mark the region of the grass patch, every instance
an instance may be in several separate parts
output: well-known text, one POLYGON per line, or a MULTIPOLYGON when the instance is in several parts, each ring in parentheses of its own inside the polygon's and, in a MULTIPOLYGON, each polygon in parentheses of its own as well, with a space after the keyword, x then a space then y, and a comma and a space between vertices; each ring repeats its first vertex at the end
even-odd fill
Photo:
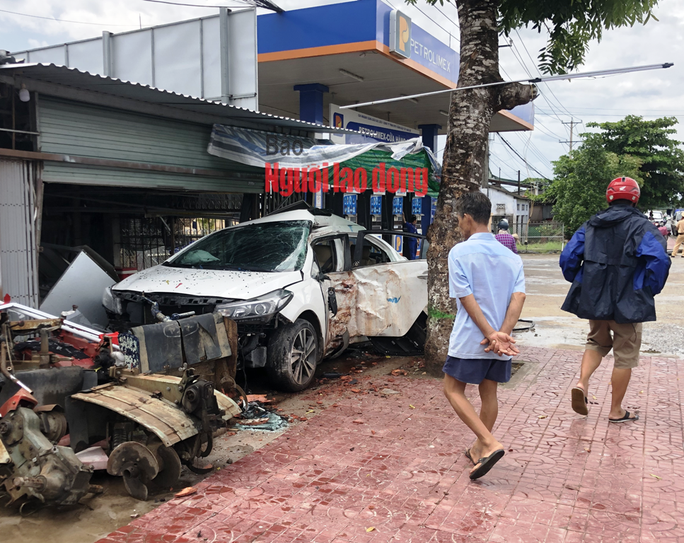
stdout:
POLYGON ((559 252, 562 250, 563 246, 560 241, 551 241, 544 243, 531 243, 526 245, 520 244, 518 247, 519 252, 551 253, 555 252, 559 252))
POLYGON ((428 307, 428 314, 430 318, 438 320, 445 319, 451 319, 451 320, 455 319, 455 315, 450 313, 445 313, 431 307, 428 307))

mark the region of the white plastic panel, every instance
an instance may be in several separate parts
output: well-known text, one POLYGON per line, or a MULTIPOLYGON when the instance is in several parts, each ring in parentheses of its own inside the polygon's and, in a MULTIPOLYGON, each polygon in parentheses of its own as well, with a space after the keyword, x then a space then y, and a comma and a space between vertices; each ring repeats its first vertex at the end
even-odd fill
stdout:
POLYGON ((203 98, 214 100, 220 100, 221 94, 220 52, 220 32, 219 17, 210 18, 202 20, 203 48, 203 68, 204 94, 203 98))
MULTIPOLYGON (((26 56, 26 62, 35 63, 41 63, 48 64, 53 63, 57 65, 65 65, 65 48, 62 44, 61 46, 52 47, 33 51, 30 51, 26 56)), ((17 56, 23 57, 23 53, 17 56)))
POLYGON ((161 27, 154 29, 154 49, 155 87, 165 89, 172 89, 176 92, 201 98, 200 35, 201 22, 196 20, 169 26, 161 27))
POLYGON ((95 74, 103 74, 103 61, 102 38, 74 43, 68 45, 68 65, 77 69, 95 74))
MULTIPOLYGON (((220 17, 216 16, 154 27, 120 34, 111 34, 112 77, 178 93, 211 100, 222 100, 221 63, 226 62, 229 67, 227 86, 228 103, 258 111, 258 82, 256 9, 246 9, 229 12, 227 19, 228 53, 229 59, 221 59, 221 26, 220 17)), ((65 65, 68 46, 68 66, 94 74, 105 75, 103 38, 95 39, 26 52, 12 53, 31 62, 65 65)))
POLYGON ((154 86, 152 70, 152 30, 147 30, 112 36, 113 64, 113 76, 122 80, 154 86))
POLYGON ((230 93, 234 98, 229 102, 235 105, 258 111, 258 102, 256 97, 257 89, 257 79, 256 10, 253 9, 231 13, 228 19, 230 66, 229 83, 230 93))

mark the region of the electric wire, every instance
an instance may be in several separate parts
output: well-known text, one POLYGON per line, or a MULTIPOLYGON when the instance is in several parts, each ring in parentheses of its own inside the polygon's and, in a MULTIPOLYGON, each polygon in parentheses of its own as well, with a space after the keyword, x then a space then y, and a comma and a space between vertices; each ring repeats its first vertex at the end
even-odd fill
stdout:
POLYGON ((0 12, 14 15, 26 17, 65 23, 74 24, 79 24, 99 26, 112 27, 138 27, 138 24, 119 24, 101 23, 78 21, 67 20, 50 17, 29 14, 0 9, 0 12))
MULTIPOLYGON (((447 29, 434 19, 428 14, 423 11, 417 4, 413 4, 413 7, 416 9, 426 17, 433 23, 449 35, 457 40, 458 43, 460 43, 460 37, 455 36, 451 31, 447 29)), ((388 0, 386 0, 390 7, 396 10, 397 8, 388 0)), ((451 19, 442 13, 445 17, 459 28, 457 24, 451 19)))
MULTIPOLYGON (((516 28, 515 31, 525 52, 535 68, 537 72, 540 76, 542 75, 538 68, 536 63, 529 52, 529 51, 518 31, 516 28)), ((554 97, 555 101, 557 102, 561 109, 565 110, 566 113, 572 117, 572 116, 564 105, 562 104, 548 84, 544 83, 545 88, 549 90, 550 94, 554 97)))
POLYGON ((544 179, 548 181, 552 181, 549 179, 526 161, 502 135, 498 133, 499 138, 501 139, 504 144, 528 166, 528 168, 532 170, 538 174, 544 179))
MULTIPOLYGON (((205 5, 188 3, 174 2, 167 0, 142 0, 142 1, 151 3, 155 3, 178 6, 185 7, 213 8, 240 8, 245 7, 244 5, 240 6, 216 5, 205 5)), ((245 5, 255 5, 247 0, 235 0, 239 2, 244 2, 245 5)))

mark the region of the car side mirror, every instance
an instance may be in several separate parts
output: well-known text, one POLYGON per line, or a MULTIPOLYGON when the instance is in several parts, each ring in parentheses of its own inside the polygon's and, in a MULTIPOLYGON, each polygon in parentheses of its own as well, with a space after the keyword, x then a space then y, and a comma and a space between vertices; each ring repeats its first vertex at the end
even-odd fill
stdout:
POLYGON ((329 281, 330 279, 330 277, 324 273, 320 272, 318 275, 317 279, 319 282, 326 281, 326 280, 329 281))

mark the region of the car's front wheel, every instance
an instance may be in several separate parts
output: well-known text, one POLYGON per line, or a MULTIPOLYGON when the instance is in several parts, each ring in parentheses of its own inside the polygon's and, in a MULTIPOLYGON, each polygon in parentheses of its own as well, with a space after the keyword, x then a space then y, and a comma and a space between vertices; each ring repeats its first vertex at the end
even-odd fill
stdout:
POLYGON ((275 386, 280 389, 294 392, 304 390, 312 383, 318 359, 319 346, 316 332, 311 323, 303 319, 297 319, 294 323, 281 326, 272 333, 268 343, 268 366, 271 372, 271 376, 275 386))

